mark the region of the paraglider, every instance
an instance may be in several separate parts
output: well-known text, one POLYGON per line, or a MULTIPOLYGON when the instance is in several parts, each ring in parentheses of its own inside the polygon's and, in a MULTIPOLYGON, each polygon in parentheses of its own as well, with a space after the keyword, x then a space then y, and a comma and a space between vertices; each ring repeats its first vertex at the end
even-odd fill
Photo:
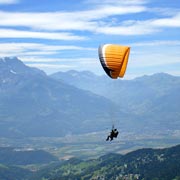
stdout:
MULTIPOLYGON (((109 77, 113 79, 122 78, 123 78, 126 71, 129 56, 130 52, 130 47, 126 46, 119 45, 115 44, 107 44, 99 46, 98 53, 99 51, 99 59, 104 70, 109 77)), ((114 128, 114 124, 113 124, 111 132, 108 136, 106 140, 107 142, 109 139, 112 140, 118 136, 118 132, 117 129, 114 128)))
POLYGON ((130 47, 120 45, 110 44, 107 44, 99 46, 99 58, 102 66, 105 71, 109 77, 113 78, 114 79, 121 78, 124 76, 126 69, 128 61, 130 51, 130 47))
POLYGON ((111 142, 113 139, 113 138, 117 138, 117 137, 119 133, 117 129, 113 128, 112 129, 110 133, 107 137, 106 141, 108 141, 110 139, 111 142))

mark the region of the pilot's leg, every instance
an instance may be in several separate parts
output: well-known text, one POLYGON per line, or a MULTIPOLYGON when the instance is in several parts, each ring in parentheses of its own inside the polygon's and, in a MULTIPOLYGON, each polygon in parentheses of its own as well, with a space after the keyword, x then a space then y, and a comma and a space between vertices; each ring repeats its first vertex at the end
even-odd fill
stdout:
POLYGON ((107 142, 109 140, 110 136, 108 136, 106 140, 107 142))

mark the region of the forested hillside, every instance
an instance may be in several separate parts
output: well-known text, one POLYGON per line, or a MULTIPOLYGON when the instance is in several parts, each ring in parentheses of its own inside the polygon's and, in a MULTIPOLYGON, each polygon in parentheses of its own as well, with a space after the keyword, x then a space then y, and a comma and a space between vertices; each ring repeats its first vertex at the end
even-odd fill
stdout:
POLYGON ((86 160, 82 160, 75 158, 69 160, 59 161, 54 157, 49 155, 42 151, 35 151, 30 153, 23 151, 14 152, 8 148, 1 149, 1 157, 3 154, 8 154, 9 158, 9 161, 0 159, 0 179, 5 180, 114 180, 116 179, 121 180, 128 179, 136 180, 134 179, 155 180, 179 180, 180 176, 180 145, 172 147, 163 149, 150 149, 152 148, 141 149, 128 153, 124 155, 118 154, 108 154, 100 157, 96 159, 86 160))
POLYGON ((171 148, 161 149, 142 149, 129 153, 125 155, 114 154, 110 154, 106 155, 94 160, 83 161, 76 159, 72 159, 63 163, 62 165, 58 165, 55 167, 50 167, 39 172, 32 178, 35 180, 43 180, 43 178, 47 180, 60 180, 58 179, 64 180, 68 179, 69 180, 87 180, 91 179, 96 180, 96 179, 103 180, 113 180, 117 179, 121 180, 126 179, 139 179, 150 180, 154 179, 159 180, 174 180, 180 178, 180 145, 171 148))

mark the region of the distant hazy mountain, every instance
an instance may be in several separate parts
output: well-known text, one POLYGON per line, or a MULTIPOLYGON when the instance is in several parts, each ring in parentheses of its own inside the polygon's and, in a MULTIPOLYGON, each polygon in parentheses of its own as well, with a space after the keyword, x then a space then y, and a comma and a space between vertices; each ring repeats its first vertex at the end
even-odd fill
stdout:
POLYGON ((120 109, 126 113, 134 113, 133 119, 128 125, 136 124, 135 128, 139 128, 142 131, 145 127, 151 131, 157 129, 164 130, 171 129, 169 130, 175 129, 179 126, 180 128, 180 113, 179 109, 180 105, 180 77, 171 76, 170 74, 160 73, 149 76, 144 76, 131 80, 120 80, 122 79, 113 80, 106 76, 98 76, 92 73, 85 71, 81 72, 73 71, 69 71, 65 72, 60 72, 50 75, 56 79, 60 79, 67 83, 79 88, 85 89, 110 99, 111 100, 118 105, 119 109, 120 109))
POLYGON ((51 75, 49 75, 55 79, 58 79, 67 83, 75 86, 82 89, 89 90, 98 94, 104 95, 104 91, 109 87, 107 87, 111 82, 112 81, 108 78, 110 77, 102 76, 98 76, 93 73, 89 71, 81 71, 81 72, 73 70, 69 70, 71 71, 63 72, 58 72, 51 75))
POLYGON ((75 86, 82 89, 89 90, 95 93, 106 97, 114 101, 119 105, 126 111, 127 109, 133 111, 138 114, 140 110, 140 112, 147 111, 152 104, 152 101, 157 100, 157 98, 161 98, 167 96, 172 95, 175 90, 175 95, 180 96, 180 93, 176 94, 176 93, 180 88, 180 77, 171 76, 171 75, 163 73, 156 74, 149 76, 144 76, 131 80, 123 80, 119 79, 115 80, 110 78, 106 76, 98 76, 90 72, 86 71, 78 72, 73 70, 65 72, 59 72, 51 75, 53 78, 62 80, 67 83, 75 86))
POLYGON ((58 81, 49 77, 43 72, 35 68, 31 68, 25 65, 19 60, 16 58, 4 58, 0 60, 0 135, 3 136, 13 137, 36 136, 58 136, 73 133, 79 133, 95 131, 104 129, 103 124, 107 124, 107 110, 109 106, 115 106, 112 102, 101 96, 95 94, 89 91, 85 91, 70 85, 62 81, 58 81))

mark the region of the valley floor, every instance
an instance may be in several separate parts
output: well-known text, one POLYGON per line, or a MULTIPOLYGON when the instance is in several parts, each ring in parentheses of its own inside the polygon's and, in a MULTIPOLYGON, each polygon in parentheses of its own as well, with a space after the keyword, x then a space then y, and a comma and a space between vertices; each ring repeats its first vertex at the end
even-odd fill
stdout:
POLYGON ((144 134, 139 134, 127 133, 121 132, 118 138, 110 142, 105 141, 107 134, 108 136, 108 131, 105 132, 93 133, 81 135, 68 135, 64 137, 44 137, 26 138, 20 139, 0 138, 0 147, 8 147, 6 146, 14 147, 18 147, 24 149, 42 149, 56 156, 60 159, 68 159, 72 157, 83 159, 93 159, 108 153, 114 153, 125 154, 134 150, 142 148, 163 148, 172 146, 180 143, 180 132, 177 131, 170 134, 169 131, 166 135, 166 133, 148 134, 150 135, 144 134))

